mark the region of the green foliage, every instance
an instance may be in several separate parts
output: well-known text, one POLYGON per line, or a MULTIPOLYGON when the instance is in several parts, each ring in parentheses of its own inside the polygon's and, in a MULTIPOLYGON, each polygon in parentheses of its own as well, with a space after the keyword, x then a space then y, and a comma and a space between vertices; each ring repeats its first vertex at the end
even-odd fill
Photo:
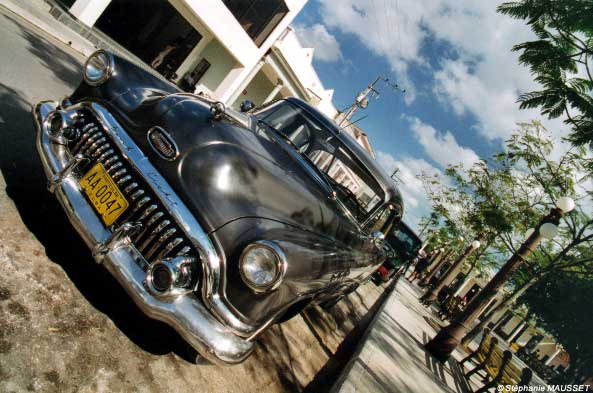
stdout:
POLYGON ((585 375, 593 369, 593 340, 589 339, 591 326, 593 325, 593 280, 588 274, 569 274, 565 272, 547 276, 536 284, 521 297, 519 301, 529 307, 532 316, 536 318, 538 326, 554 336, 556 341, 560 343, 570 355, 571 368, 568 370, 577 372, 571 374, 566 382, 573 381, 575 376, 585 375))
POLYGON ((566 118, 565 123, 572 127, 571 141, 579 145, 593 145, 593 80, 592 76, 593 46, 593 3, 589 0, 522 0, 513 2, 505 2, 498 7, 498 11, 516 19, 524 19, 538 39, 513 46, 513 50, 521 53, 519 59, 520 63, 528 67, 535 79, 541 86, 542 90, 521 94, 518 99, 521 108, 539 108, 542 114, 550 118, 558 118, 564 114, 566 118))
POLYGON ((472 266, 479 273, 491 273, 496 267, 496 263, 504 263, 523 243, 527 229, 536 227, 542 218, 548 214, 560 196, 572 196, 578 207, 562 218, 556 239, 542 241, 526 261, 506 280, 515 291, 504 301, 510 303, 532 285, 537 286, 523 299, 543 327, 553 333, 579 363, 578 367, 588 367, 591 348, 583 343, 586 337, 581 327, 591 325, 590 301, 593 297, 591 282, 593 275, 593 220, 591 216, 592 196, 591 184, 583 169, 588 155, 582 147, 557 146, 542 124, 535 122, 518 124, 518 129, 506 143, 505 151, 495 155, 488 161, 477 162, 468 172, 461 167, 449 167, 446 171, 447 179, 439 182, 432 177, 422 178, 433 208, 429 222, 438 224, 429 228, 434 232, 450 231, 486 235, 486 244, 472 266), (570 323, 587 323, 570 327, 569 337, 563 338, 566 325, 563 318, 570 323), (573 277, 578 284, 572 293, 567 285, 573 277), (557 150, 568 150, 559 159, 552 159, 557 150), (568 299, 574 303, 569 306, 562 306, 568 299), (582 314, 589 313, 586 318, 578 315, 577 308, 582 314), (557 316, 555 307, 564 308, 557 316), (484 254, 485 249, 492 250, 484 254))
POLYGON ((556 144, 541 123, 535 122, 518 124, 518 129, 506 143, 505 151, 495 155, 488 161, 477 162, 468 172, 459 166, 446 168, 447 179, 437 180, 433 177, 421 176, 433 209, 427 222, 429 233, 439 233, 442 239, 448 231, 456 236, 461 232, 468 239, 480 234, 484 235, 485 248, 490 248, 488 253, 475 253, 475 266, 479 273, 489 273, 516 252, 525 238, 526 231, 537 226, 539 222, 550 210, 560 196, 571 196, 577 203, 577 210, 563 217, 559 230, 559 235, 553 241, 543 241, 528 259, 528 263, 514 273, 509 282, 515 289, 534 282, 552 272, 571 272, 577 267, 593 272, 593 256, 587 251, 593 243, 593 221, 589 207, 591 203, 591 184, 583 172, 587 155, 582 147, 572 147, 557 160, 551 158, 556 144))

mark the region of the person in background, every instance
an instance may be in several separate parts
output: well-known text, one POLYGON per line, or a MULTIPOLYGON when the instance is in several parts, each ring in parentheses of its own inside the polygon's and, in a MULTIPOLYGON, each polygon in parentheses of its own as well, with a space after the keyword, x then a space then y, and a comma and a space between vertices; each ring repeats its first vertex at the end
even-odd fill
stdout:
POLYGON ((424 257, 420 257, 417 262, 415 266, 414 271, 407 277, 405 278, 409 281, 412 282, 420 276, 426 269, 429 265, 430 263, 430 259, 429 255, 424 254, 424 257))
POLYGON ((151 68, 156 69, 162 64, 166 57, 172 53, 173 51, 179 47, 181 43, 181 39, 179 38, 177 39, 171 43, 165 46, 153 60, 151 63, 151 68))
POLYGON ((426 256, 426 255, 425 251, 421 250, 420 250, 415 258, 410 258, 405 264, 401 266, 399 272, 398 270, 398 275, 400 275, 405 276, 410 267, 415 265, 418 261, 426 256))

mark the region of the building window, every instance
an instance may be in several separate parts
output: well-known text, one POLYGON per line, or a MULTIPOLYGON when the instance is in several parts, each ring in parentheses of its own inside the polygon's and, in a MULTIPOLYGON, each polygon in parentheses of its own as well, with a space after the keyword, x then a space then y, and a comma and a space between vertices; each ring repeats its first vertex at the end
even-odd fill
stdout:
POLYGON ((237 20, 258 47, 262 45, 265 40, 288 12, 288 8, 283 0, 223 0, 224 3, 233 14, 237 20))
POLYGON ((193 92, 197 83, 199 82, 211 65, 204 57, 197 65, 193 70, 185 74, 181 80, 179 84, 184 91, 193 92))

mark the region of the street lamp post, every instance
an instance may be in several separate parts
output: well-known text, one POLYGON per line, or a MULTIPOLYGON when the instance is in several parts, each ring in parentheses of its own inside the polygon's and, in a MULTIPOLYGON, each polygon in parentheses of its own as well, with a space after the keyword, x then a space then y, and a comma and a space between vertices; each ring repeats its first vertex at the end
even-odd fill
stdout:
POLYGON ((574 209, 574 201, 566 196, 558 200, 556 207, 551 210, 549 214, 542 219, 534 231, 521 246, 517 252, 507 261, 486 286, 449 325, 440 330, 438 334, 426 344, 425 348, 440 362, 445 362, 460 343, 463 337, 470 328, 472 323, 489 301, 507 281, 509 276, 516 270, 535 249, 543 237, 550 238, 557 234, 557 226, 562 215, 574 209))
POLYGON ((434 263, 438 263, 438 260, 440 260, 441 255, 444 250, 443 248, 438 248, 434 250, 433 249, 432 255, 429 259, 426 269, 430 269, 430 266, 433 266, 434 263))
POLYGON ((451 249, 447 251, 441 251, 440 260, 433 262, 433 268, 429 270, 427 274, 421 280, 418 285, 422 287, 427 286, 434 275, 438 272, 442 265, 446 262, 454 250, 451 249))
POLYGON ((427 291, 421 298, 420 301, 426 305, 432 304, 438 297, 439 292, 446 286, 450 284, 457 275, 461 269, 465 260, 476 250, 480 247, 479 236, 477 239, 471 242, 464 252, 460 255, 435 286, 427 291))
POLYGON ((433 249, 433 254, 430 259, 429 262, 429 264, 431 264, 435 262, 435 261, 439 256, 442 251, 442 248, 438 248, 434 250, 433 249))

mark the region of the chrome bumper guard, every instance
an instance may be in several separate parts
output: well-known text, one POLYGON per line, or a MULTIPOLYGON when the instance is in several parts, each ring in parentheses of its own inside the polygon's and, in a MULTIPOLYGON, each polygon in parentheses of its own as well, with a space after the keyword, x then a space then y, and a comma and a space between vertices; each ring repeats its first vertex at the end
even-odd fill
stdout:
POLYGON ((165 322, 171 326, 204 357, 213 363, 240 363, 253 351, 254 343, 235 334, 233 330, 220 322, 193 293, 178 296, 173 300, 159 299, 150 294, 145 286, 146 272, 140 267, 147 263, 129 240, 127 232, 131 228, 118 228, 112 232, 104 226, 84 196, 77 179, 72 176, 73 169, 82 158, 72 156, 64 146, 51 141, 45 123, 47 116, 58 107, 58 102, 46 101, 33 106, 33 115, 37 128, 37 148, 48 180, 48 187, 54 194, 65 210, 70 221, 91 250, 96 261, 103 264, 125 289, 142 311, 150 317, 165 322))

